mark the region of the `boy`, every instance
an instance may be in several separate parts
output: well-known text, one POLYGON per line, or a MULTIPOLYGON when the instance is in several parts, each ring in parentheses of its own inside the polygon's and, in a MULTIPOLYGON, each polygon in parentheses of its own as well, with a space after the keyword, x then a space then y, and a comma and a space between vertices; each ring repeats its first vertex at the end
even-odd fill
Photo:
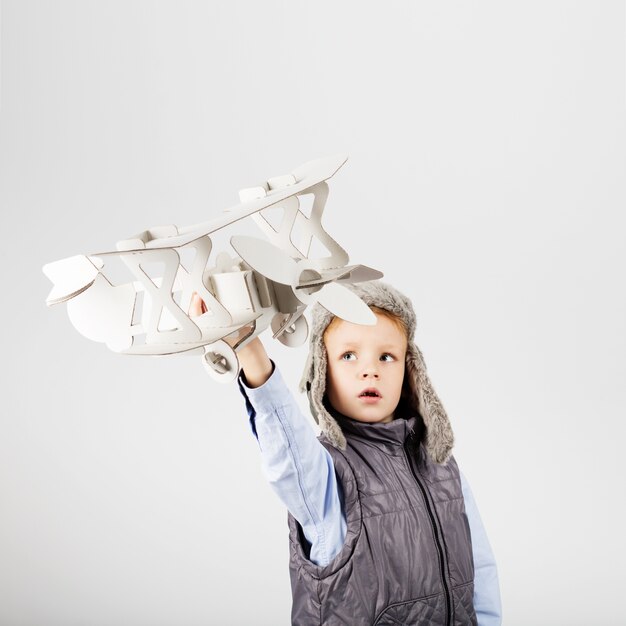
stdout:
POLYGON ((307 390, 311 411, 322 432, 317 439, 258 337, 238 352, 242 368, 238 380, 261 451, 263 472, 288 509, 291 584, 293 596, 292 624, 430 624, 476 624, 483 626, 502 623, 496 564, 470 490, 451 453, 454 436, 447 416, 428 378, 421 353, 412 340, 417 322, 410 300, 388 284, 379 280, 347 285, 369 305, 378 318, 375 326, 357 325, 334 317, 318 303, 313 307, 310 349, 299 390, 307 390))

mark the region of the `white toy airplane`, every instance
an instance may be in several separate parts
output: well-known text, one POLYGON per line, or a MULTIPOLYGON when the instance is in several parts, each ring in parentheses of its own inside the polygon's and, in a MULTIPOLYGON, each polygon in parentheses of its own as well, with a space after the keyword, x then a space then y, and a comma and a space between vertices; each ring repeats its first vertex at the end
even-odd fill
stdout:
POLYGON ((375 325, 376 317, 365 303, 343 284, 382 278, 382 272, 362 265, 348 265, 348 254, 320 225, 329 190, 326 180, 333 176, 348 159, 344 154, 308 162, 287 175, 272 178, 259 186, 239 191, 240 204, 225 210, 225 215, 211 221, 183 228, 172 225, 152 228, 116 244, 117 250, 87 255, 78 255, 44 265, 42 270, 54 285, 46 301, 47 306, 66 302, 70 321, 80 333, 92 340, 103 342, 114 352, 139 355, 201 354, 204 367, 213 378, 222 382, 232 382, 239 372, 239 361, 235 353, 271 324, 273 336, 288 346, 298 346, 306 341, 309 329, 303 311, 317 301, 335 315, 353 323, 375 325), (239 220, 251 217, 270 241, 248 236, 232 236, 229 243, 239 256, 231 257, 227 251, 217 254, 214 266, 208 264, 212 246, 211 234, 239 220), (187 314, 194 291, 206 302, 207 312, 191 319, 187 314), (262 213, 269 207, 281 207, 284 213, 277 231, 262 213), (319 258, 308 257, 314 236, 327 248, 331 255, 319 258), (132 275, 129 282, 116 281, 112 267, 119 259, 132 275), (300 195, 313 194, 310 218, 300 210, 300 195), (298 247, 291 241, 296 228, 303 239, 298 247), (193 255, 193 262, 184 261, 187 255, 193 255), (241 329, 250 331, 240 338, 241 329), (233 345, 224 340, 230 336, 233 345), (156 263, 161 271, 153 271, 156 263))

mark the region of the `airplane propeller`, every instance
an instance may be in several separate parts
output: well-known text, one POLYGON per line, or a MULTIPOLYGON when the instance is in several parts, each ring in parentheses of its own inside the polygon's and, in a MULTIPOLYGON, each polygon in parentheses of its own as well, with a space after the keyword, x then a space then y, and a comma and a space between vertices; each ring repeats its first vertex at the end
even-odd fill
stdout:
POLYGON ((231 237, 230 242, 233 248, 248 265, 267 278, 275 282, 291 286, 296 297, 305 304, 313 304, 317 301, 334 315, 349 322, 366 325, 376 325, 376 316, 360 297, 351 290, 334 281, 347 276, 343 282, 353 282, 379 278, 384 275, 379 271, 360 265, 332 269, 327 271, 306 267, 306 260, 297 261, 269 242, 255 237, 239 235, 231 237))

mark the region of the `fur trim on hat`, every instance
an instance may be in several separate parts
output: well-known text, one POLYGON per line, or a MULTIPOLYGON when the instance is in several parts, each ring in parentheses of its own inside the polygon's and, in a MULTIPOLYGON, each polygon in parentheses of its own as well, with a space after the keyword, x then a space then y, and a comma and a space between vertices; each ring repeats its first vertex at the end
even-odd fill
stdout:
MULTIPOLYGON (((444 465, 451 456, 454 443, 454 436, 446 411, 434 390, 428 376, 422 353, 413 341, 409 339, 406 353, 405 382, 409 388, 403 390, 411 410, 418 412, 422 417, 426 429, 424 444, 429 455, 434 462, 444 465)), ((299 387, 300 392, 307 392, 312 415, 332 445, 342 450, 346 448, 346 437, 337 421, 324 406, 324 401, 327 373, 327 355, 323 340, 323 333, 334 316, 318 302, 312 308, 312 321, 310 333, 310 348, 299 387)), ((346 287, 352 290, 369 306, 375 306, 389 311, 403 320, 407 328, 409 338, 413 338, 416 330, 416 317, 410 299, 389 284, 379 279, 357 283, 341 283, 346 287)))

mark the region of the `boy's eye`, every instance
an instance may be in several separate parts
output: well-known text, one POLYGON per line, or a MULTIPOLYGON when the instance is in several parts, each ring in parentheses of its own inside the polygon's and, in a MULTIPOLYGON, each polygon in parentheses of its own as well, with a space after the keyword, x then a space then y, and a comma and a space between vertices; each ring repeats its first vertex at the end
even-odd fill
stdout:
MULTIPOLYGON (((351 354, 354 355, 354 352, 350 351, 348 352, 343 353, 341 358, 343 359, 341 360, 345 360, 343 357, 344 357, 351 354)), ((388 356, 392 359, 395 357, 389 353, 384 353, 383 356, 388 356)))

